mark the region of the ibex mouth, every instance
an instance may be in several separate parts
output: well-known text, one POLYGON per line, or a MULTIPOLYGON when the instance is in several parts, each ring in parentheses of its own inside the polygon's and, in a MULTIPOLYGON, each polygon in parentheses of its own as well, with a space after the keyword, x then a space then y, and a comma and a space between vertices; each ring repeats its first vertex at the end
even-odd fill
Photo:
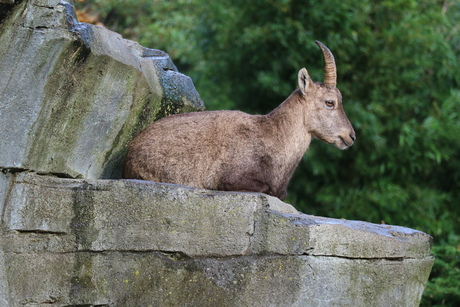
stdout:
POLYGON ((352 141, 354 140, 350 140, 348 141, 341 136, 339 136, 339 138, 342 144, 339 144, 342 146, 337 145, 338 148, 342 149, 346 149, 351 146, 352 146, 354 142, 352 141), (344 145, 346 146, 343 146, 344 145))

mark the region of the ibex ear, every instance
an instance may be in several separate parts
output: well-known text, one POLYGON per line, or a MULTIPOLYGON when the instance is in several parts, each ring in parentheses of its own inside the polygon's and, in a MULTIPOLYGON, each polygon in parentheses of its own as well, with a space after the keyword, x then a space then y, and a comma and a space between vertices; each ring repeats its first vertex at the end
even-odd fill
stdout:
POLYGON ((303 95, 307 95, 305 94, 310 90, 312 90, 313 82, 309 76, 307 70, 304 68, 303 68, 299 71, 298 76, 298 81, 299 87, 303 95))

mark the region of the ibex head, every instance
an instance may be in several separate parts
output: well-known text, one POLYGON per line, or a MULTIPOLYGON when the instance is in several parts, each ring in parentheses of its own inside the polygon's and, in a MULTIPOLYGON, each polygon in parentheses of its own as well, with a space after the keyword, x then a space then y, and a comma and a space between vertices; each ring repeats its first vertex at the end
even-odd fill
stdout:
POLYGON ((305 122, 310 134, 314 137, 322 140, 327 143, 333 144, 340 149, 345 149, 352 145, 356 138, 355 132, 351 124, 346 115, 342 105, 342 96, 340 92, 336 87, 337 80, 336 67, 334 57, 332 53, 325 45, 318 41, 316 42, 323 52, 325 67, 325 76, 323 84, 320 82, 314 83, 308 74, 307 70, 303 67, 298 74, 298 81, 301 94, 306 104, 305 122))

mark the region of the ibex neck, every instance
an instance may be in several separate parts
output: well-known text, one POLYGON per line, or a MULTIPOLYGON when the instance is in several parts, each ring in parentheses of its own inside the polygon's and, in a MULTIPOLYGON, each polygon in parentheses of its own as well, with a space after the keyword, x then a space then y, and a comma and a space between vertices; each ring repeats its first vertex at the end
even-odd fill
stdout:
POLYGON ((301 95, 300 90, 296 90, 283 102, 275 109, 267 115, 267 116, 272 123, 273 124, 279 127, 282 131, 286 129, 289 131, 297 130, 306 131, 304 116, 305 112, 305 107, 302 103, 302 99, 301 95))
POLYGON ((311 136, 308 130, 307 123, 305 123, 305 103, 302 97, 300 90, 296 90, 281 104, 277 108, 267 115, 268 121, 274 130, 272 134, 277 135, 278 143, 291 147, 296 147, 296 153, 302 156, 308 147, 311 141, 311 136))

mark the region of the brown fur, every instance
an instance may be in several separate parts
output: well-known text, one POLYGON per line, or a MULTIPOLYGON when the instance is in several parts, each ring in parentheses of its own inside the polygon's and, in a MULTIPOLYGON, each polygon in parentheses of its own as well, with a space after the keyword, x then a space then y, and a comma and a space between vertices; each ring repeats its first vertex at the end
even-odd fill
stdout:
POLYGON ((320 83, 313 83, 304 67, 299 72, 299 89, 295 91, 277 108, 267 115, 251 115, 238 111, 208 111, 174 115, 160 119, 143 131, 130 143, 124 166, 123 177, 128 178, 180 184, 194 187, 217 190, 262 192, 284 199, 289 181, 300 160, 309 146, 312 137, 331 143, 343 150, 354 143, 355 133, 343 109, 341 93, 336 87, 329 88, 320 83), (333 101, 336 105, 331 109, 325 101, 333 101))

